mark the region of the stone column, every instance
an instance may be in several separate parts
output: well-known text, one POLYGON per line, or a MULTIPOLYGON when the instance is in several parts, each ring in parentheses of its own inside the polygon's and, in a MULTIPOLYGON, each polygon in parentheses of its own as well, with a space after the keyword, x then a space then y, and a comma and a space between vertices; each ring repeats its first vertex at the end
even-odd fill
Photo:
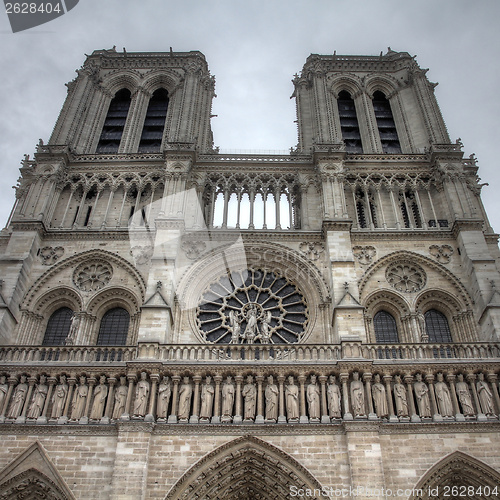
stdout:
POLYGON ((171 414, 168 418, 167 423, 177 423, 177 417, 178 397, 178 393, 180 377, 179 375, 173 375, 172 378, 173 384, 172 399, 172 403, 171 414))
POLYGON ((447 374, 446 378, 449 383, 450 387, 451 397, 456 420, 459 421, 464 421, 465 417, 460 413, 460 410, 456 393, 455 380, 456 376, 453 374, 447 374))
POLYGON ((303 375, 299 375, 298 379, 300 386, 299 392, 300 402, 300 417, 299 422, 302 423, 309 423, 309 419, 307 415, 306 409, 305 394, 305 385, 306 377, 303 375))
POLYGON ((70 411, 73 395, 74 387, 76 383, 76 377, 73 375, 68 378, 68 392, 66 401, 64 407, 63 414, 57 421, 58 424, 65 424, 68 420, 68 416, 70 411))
POLYGON ((127 421, 130 420, 130 409, 132 401, 132 396, 134 384, 136 380, 136 376, 134 375, 128 375, 127 378, 129 383, 127 397, 125 406, 125 410, 124 414, 120 417, 120 421, 121 420, 127 421))
POLYGON ((409 407, 409 411, 411 422, 420 422, 421 420, 418 414, 417 416, 415 405, 413 393, 413 377, 410 375, 405 375, 404 380, 407 385, 407 399, 409 407))
POLYGON ((150 374, 151 386, 150 399, 149 404, 148 413, 145 417, 145 422, 155 422, 155 416, 154 418, 156 408, 157 394, 157 386, 159 378, 159 374, 150 374))
POLYGON ((349 373, 341 373, 339 376, 342 386, 342 390, 344 410, 344 417, 343 415, 344 420, 353 420, 353 416, 350 411, 349 402, 349 392, 347 383, 349 379, 349 373))
POLYGON ((222 380, 222 376, 217 374, 214 378, 215 383, 214 406, 213 412, 213 416, 211 420, 212 423, 220 423, 220 384, 222 380))
POLYGON ((114 377, 110 377, 107 379, 109 388, 108 393, 104 415, 101 419, 101 423, 109 423, 112 415, 112 411, 114 400, 114 387, 116 383, 117 379, 114 377))
POLYGON ((41 415, 38 418, 36 422, 38 424, 43 424, 47 423, 47 418, 46 416, 48 408, 51 398, 54 386, 57 382, 57 379, 54 377, 48 377, 48 389, 47 394, 42 411, 41 415))
POLYGON ((255 419, 255 423, 264 423, 263 406, 263 396, 262 385, 264 378, 261 374, 256 376, 257 386, 257 414, 255 419))
POLYGON ((2 410, 0 417, 0 422, 4 422, 5 420, 5 415, 11 399, 12 393, 17 382, 17 378, 12 376, 8 379, 8 382, 9 386, 8 390, 2 410))
POLYGON ((386 395, 388 404, 389 416, 389 422, 398 422, 399 420, 397 416, 395 414, 393 401, 392 396, 392 390, 391 386, 392 376, 388 375, 384 375, 383 377, 384 383, 385 381, 386 395))
POLYGON ((373 399, 371 385, 372 373, 363 373, 363 379, 365 383, 365 393, 367 394, 368 406, 368 413, 369 411, 368 418, 370 420, 378 420, 378 417, 374 410, 373 403, 373 399))
POLYGON ((487 373, 486 377, 491 386, 496 408, 495 411, 497 415, 500 415, 500 401, 499 394, 497 388, 497 382, 498 378, 496 374, 491 372, 487 373))
POLYGON ((486 414, 482 413, 482 409, 478 398, 476 384, 476 375, 471 373, 469 373, 466 378, 469 383, 471 388, 476 409, 477 416, 477 420, 480 421, 486 421, 487 419, 486 414))
POLYGON ((242 421, 242 415, 241 392, 241 385, 243 378, 240 374, 235 377, 236 385, 236 390, 235 399, 236 397, 235 406, 235 414, 233 419, 233 423, 241 423, 242 421))
POLYGON ((15 422, 16 423, 25 423, 26 421, 26 413, 28 409, 30 403, 33 390, 33 388, 37 380, 35 377, 29 377, 28 382, 28 390, 27 395, 24 401, 23 408, 21 413, 17 418, 15 422))
POLYGON ((198 423, 199 419, 199 411, 200 389, 200 385, 201 377, 202 376, 198 375, 193 376, 193 380, 195 384, 194 393, 192 412, 189 421, 191 423, 198 423))
POLYGON ((327 377, 324 375, 320 375, 319 379, 321 386, 321 423, 330 423, 330 419, 328 409, 326 391, 326 385, 327 377))
POLYGON ((437 421, 439 422, 443 420, 443 417, 439 414, 439 410, 437 404, 434 387, 434 374, 428 374, 424 377, 428 385, 429 389, 430 400, 431 406, 431 412, 433 416, 433 421, 437 421))
POLYGON ((286 423, 287 421, 285 414, 284 390, 284 384, 285 378, 282 374, 278 376, 279 390, 279 410, 278 423, 286 423))
POLYGON ((95 377, 89 377, 88 380, 89 388, 85 406, 84 415, 80 418, 79 423, 82 424, 88 424, 89 420, 89 413, 91 401, 92 400, 93 390, 96 383, 97 382, 95 377))

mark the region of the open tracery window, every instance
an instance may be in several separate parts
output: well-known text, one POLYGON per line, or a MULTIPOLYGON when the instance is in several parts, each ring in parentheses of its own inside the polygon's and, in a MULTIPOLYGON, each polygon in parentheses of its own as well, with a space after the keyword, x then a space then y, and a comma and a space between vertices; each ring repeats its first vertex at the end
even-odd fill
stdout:
POLYGON ((222 276, 215 282, 211 284, 203 294, 202 299, 197 311, 197 320, 200 331, 208 342, 242 344, 275 344, 294 343, 300 341, 308 321, 308 310, 304 297, 296 284, 275 272, 249 269, 222 276))
POLYGON ((149 102, 139 146, 139 152, 144 153, 152 153, 159 152, 161 147, 167 112, 169 100, 168 93, 165 89, 161 88, 154 92, 149 102))
POLYGON ((339 112, 340 121, 342 136, 347 152, 352 153, 362 153, 363 151, 360 132, 356 112, 355 103, 347 91, 341 91, 337 100, 339 112))
POLYGON ((106 118, 97 148, 97 153, 116 153, 118 152, 124 129, 131 101, 131 92, 127 89, 122 89, 116 93, 110 104, 106 118))
POLYGON ((425 320, 426 330, 430 343, 449 343, 453 342, 447 318, 444 314, 434 309, 431 309, 425 313, 425 320))
POLYGON ((130 319, 129 313, 124 308, 114 308, 105 313, 101 321, 97 343, 97 345, 111 345, 115 346, 122 345, 126 345, 130 319))
POLYGON ((54 312, 49 319, 42 344, 45 346, 54 346, 65 345, 65 343, 70 331, 72 323, 73 312, 70 308, 62 307, 54 312))
POLYGON ((380 311, 375 314, 373 322, 374 326, 375 334, 375 338, 377 343, 399 343, 398 333, 397 329, 397 325, 395 320, 393 316, 389 313, 385 311, 380 311))
POLYGON ((376 91, 373 97, 373 108, 374 110, 378 128, 383 152, 395 154, 401 153, 401 149, 396 127, 391 108, 390 103, 382 92, 376 91))

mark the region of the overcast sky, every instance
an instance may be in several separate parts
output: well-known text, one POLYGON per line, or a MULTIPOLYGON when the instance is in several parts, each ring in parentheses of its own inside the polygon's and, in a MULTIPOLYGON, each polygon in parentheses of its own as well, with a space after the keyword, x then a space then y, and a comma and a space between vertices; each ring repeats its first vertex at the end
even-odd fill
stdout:
POLYGON ((483 198, 494 229, 500 232, 500 171, 494 152, 499 140, 500 0, 288 0, 186 0, 179 2, 163 0, 81 0, 73 10, 56 20, 28 31, 12 34, 6 13, 0 13, 0 193, 0 224, 5 224, 14 200, 14 185, 19 175, 19 163, 25 153, 32 155, 39 138, 48 141, 66 94, 65 83, 76 77, 75 72, 93 50, 113 47, 130 51, 182 51, 199 50, 205 54, 212 74, 216 76, 216 94, 212 112, 219 116, 212 120, 215 144, 226 150, 287 150, 297 144, 295 101, 291 99, 293 74, 299 73, 309 53, 377 55, 389 47, 415 55, 421 67, 430 68, 428 79, 439 83, 436 93, 452 141, 461 136, 466 156, 476 152, 482 181, 491 184, 483 189, 483 198))

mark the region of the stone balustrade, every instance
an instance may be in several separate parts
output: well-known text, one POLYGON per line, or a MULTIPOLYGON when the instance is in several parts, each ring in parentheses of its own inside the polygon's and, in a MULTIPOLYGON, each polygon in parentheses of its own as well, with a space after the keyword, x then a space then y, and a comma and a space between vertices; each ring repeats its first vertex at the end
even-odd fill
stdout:
POLYGON ((330 345, 322 344, 283 344, 279 345, 241 344, 172 344, 166 345, 144 342, 136 346, 24 346, 20 345, 0 347, 0 363, 11 362, 48 362, 65 363, 124 362, 140 359, 151 359, 175 363, 198 362, 232 362, 285 363, 294 362, 329 363, 349 359, 419 361, 438 360, 448 360, 495 359, 500 358, 500 344, 483 342, 469 343, 429 344, 425 343, 411 344, 364 344, 359 341, 343 341, 339 344, 330 345))

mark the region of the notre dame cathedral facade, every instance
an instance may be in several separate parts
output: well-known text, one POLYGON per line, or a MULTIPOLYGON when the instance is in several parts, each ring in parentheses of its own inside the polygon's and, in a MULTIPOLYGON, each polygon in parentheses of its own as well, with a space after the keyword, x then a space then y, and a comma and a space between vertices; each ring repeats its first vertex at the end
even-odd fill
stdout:
POLYGON ((500 254, 480 198, 481 186, 474 157, 465 157, 459 140, 451 142, 425 70, 408 53, 390 51, 379 56, 310 55, 293 81, 299 141, 288 155, 222 154, 214 145, 210 124, 214 82, 201 52, 119 53, 115 49, 95 51, 78 70, 49 141, 40 141, 32 158, 24 157, 10 221, 1 234, 0 341, 0 499, 151 500, 277 500, 293 498, 498 498, 500 480, 500 254))

